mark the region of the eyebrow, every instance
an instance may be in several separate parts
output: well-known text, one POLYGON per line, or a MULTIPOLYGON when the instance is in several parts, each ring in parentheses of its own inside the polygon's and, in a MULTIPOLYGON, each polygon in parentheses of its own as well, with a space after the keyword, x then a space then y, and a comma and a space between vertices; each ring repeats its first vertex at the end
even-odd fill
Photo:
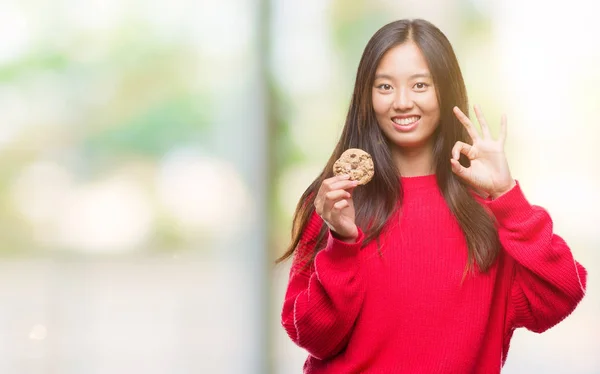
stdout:
MULTIPOLYGON (((410 79, 421 78, 427 78, 431 79, 431 75, 428 73, 416 73, 418 74, 414 74, 409 77, 410 79)), ((391 76, 387 74, 376 74, 375 79, 375 80, 380 79, 384 79, 393 80, 392 76, 391 76)))

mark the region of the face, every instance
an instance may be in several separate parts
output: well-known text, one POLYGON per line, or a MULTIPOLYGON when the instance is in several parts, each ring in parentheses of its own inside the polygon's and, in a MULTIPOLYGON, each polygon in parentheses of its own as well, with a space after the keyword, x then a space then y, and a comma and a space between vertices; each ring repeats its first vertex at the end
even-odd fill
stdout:
POLYGON ((424 56, 414 42, 406 42, 387 51, 378 65, 372 91, 372 100, 373 106, 379 126, 391 143, 400 151, 432 146, 432 136, 439 123, 440 111, 433 80, 424 56))

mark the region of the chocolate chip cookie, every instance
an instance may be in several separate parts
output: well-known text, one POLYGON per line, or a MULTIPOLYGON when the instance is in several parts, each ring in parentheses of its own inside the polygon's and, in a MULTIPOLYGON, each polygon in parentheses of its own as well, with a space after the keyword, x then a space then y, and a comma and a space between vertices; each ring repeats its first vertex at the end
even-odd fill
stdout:
POLYGON ((334 164, 333 169, 334 175, 342 175, 346 174, 350 176, 350 180, 357 180, 359 185, 363 185, 369 182, 374 175, 374 166, 372 158, 367 152, 357 148, 350 148, 343 152, 339 159, 334 164))

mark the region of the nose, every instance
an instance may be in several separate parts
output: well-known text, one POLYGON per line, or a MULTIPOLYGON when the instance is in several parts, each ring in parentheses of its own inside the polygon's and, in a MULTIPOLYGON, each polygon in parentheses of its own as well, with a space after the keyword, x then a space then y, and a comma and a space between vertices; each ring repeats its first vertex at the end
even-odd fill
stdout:
POLYGON ((409 110, 413 108, 414 104, 412 97, 409 90, 405 89, 398 89, 396 95, 394 102, 394 109, 401 111, 409 110))

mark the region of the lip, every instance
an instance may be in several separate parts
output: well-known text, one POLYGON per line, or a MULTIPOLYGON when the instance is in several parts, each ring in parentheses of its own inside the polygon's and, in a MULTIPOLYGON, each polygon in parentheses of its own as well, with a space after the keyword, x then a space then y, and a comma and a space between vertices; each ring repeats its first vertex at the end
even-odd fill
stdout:
POLYGON ((395 129, 402 132, 409 132, 413 130, 419 125, 421 118, 422 117, 418 116, 419 118, 418 120, 408 125, 402 125, 396 124, 393 120, 394 119, 399 119, 406 118, 415 117, 415 115, 408 115, 404 116, 396 116, 392 117, 392 121, 391 122, 395 129))
POLYGON ((396 115, 391 118, 394 119, 403 119, 413 117, 417 117, 421 118, 421 116, 417 114, 408 114, 404 115, 396 115))

